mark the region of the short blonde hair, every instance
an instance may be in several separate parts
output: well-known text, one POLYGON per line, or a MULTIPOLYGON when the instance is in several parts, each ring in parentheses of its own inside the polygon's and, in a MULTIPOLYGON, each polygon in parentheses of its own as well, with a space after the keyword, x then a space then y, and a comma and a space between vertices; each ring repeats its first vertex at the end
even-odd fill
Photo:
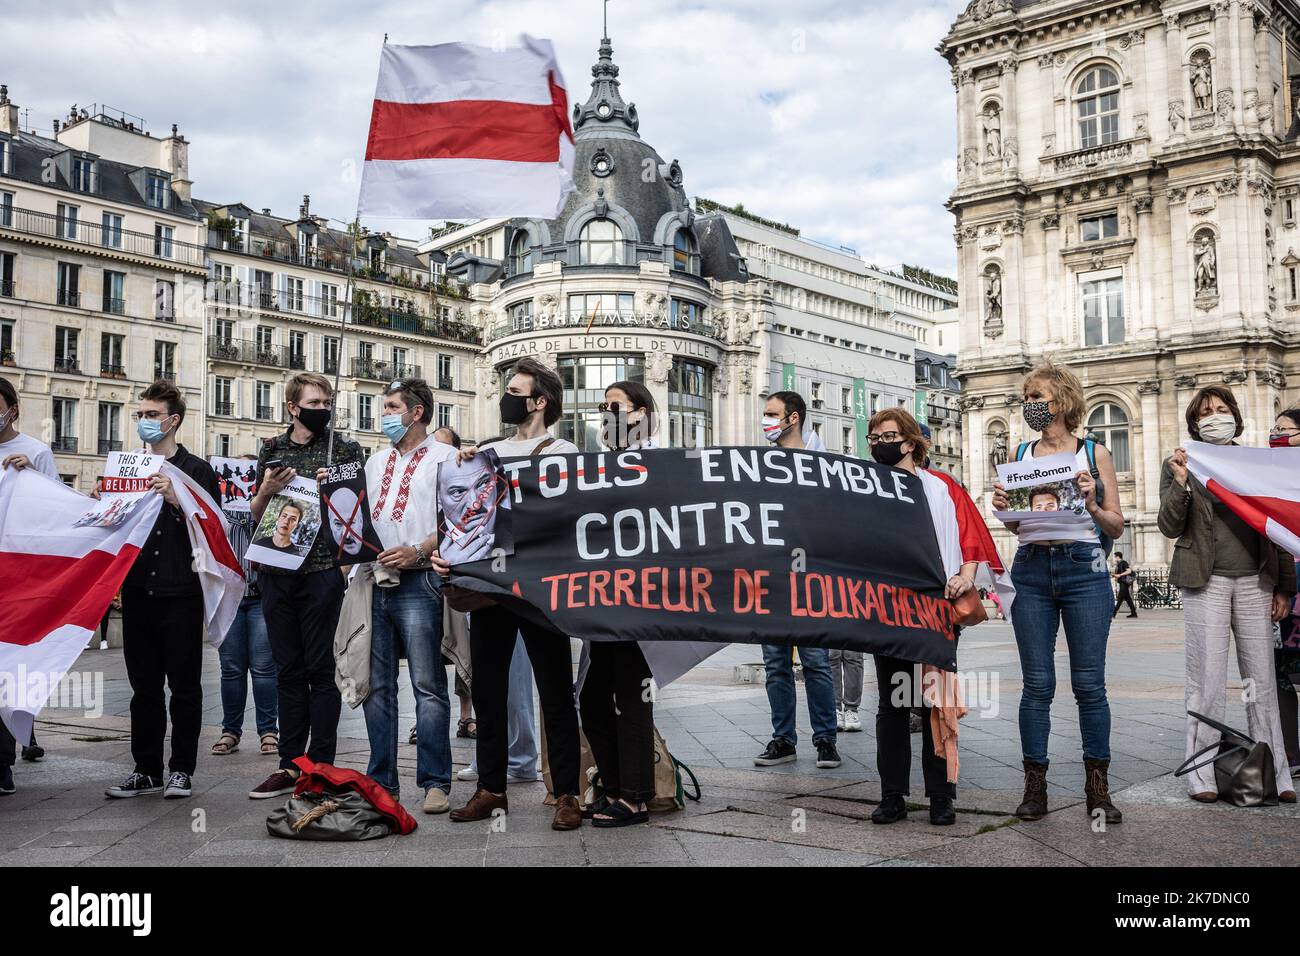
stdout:
POLYGON ((1026 375, 1022 385, 1022 391, 1034 382, 1047 383, 1052 387, 1058 409, 1057 413, 1068 431, 1074 432, 1082 422, 1086 409, 1083 387, 1077 376, 1066 366, 1058 365, 1048 359, 1026 375))
POLYGON ((875 413, 871 418, 868 425, 868 433, 875 432, 883 422, 892 420, 898 424, 901 440, 913 442, 914 447, 911 453, 914 463, 920 466, 924 465, 931 444, 925 437, 916 418, 905 408, 900 406, 885 408, 875 413))
POLYGON ((325 376, 318 373, 306 372, 299 372, 290 379, 285 388, 285 397, 287 402, 298 404, 306 387, 314 386, 320 389, 327 398, 332 398, 333 392, 332 384, 325 376))

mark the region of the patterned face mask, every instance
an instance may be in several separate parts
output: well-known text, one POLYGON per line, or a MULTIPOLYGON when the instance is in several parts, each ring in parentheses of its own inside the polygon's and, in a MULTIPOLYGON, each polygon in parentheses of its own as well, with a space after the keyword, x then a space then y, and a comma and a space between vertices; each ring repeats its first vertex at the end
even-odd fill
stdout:
POLYGON ((1022 409, 1023 418, 1027 426, 1033 430, 1041 432, 1053 422, 1056 416, 1049 409, 1050 402, 1039 401, 1037 402, 1024 402, 1022 409))

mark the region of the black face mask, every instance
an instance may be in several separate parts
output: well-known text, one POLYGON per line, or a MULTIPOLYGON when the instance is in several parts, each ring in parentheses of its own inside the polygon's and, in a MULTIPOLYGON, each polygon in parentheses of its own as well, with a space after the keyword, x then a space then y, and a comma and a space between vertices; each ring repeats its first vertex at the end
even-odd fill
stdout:
POLYGON ((510 425, 517 425, 523 422, 530 413, 527 407, 528 397, 505 392, 500 399, 500 416, 502 423, 510 425))
POLYGON ((300 408, 298 418, 301 424, 317 437, 324 436, 330 424, 332 413, 331 409, 309 408, 300 408))
POLYGON ((896 467, 905 456, 902 448, 903 440, 892 442, 878 442, 870 448, 873 459, 877 462, 888 467, 896 467))

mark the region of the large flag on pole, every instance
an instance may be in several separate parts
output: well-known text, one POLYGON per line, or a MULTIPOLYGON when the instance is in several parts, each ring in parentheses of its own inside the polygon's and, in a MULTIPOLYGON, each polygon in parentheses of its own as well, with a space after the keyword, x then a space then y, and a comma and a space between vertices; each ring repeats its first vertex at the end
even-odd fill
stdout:
POLYGON ((1300 560, 1300 448, 1259 448, 1217 445, 1189 440, 1186 444, 1189 471, 1217 498, 1251 527, 1300 560))
POLYGON ((505 216, 556 218, 572 190, 573 142, 566 88, 550 41, 524 37, 522 47, 495 49, 459 43, 425 46, 383 45, 359 199, 359 212, 379 217, 429 219, 505 216))

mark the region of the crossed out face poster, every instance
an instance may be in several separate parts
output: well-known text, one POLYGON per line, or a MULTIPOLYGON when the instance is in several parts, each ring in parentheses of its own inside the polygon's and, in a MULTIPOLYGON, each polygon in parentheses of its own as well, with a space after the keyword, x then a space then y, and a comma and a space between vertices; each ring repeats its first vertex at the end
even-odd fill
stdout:
POLYGON ((299 476, 271 499, 254 533, 246 557, 251 561, 288 570, 297 570, 304 562, 321 527, 321 510, 316 482, 299 476))
POLYGON ((160 470, 164 460, 163 456, 139 452, 113 452, 108 455, 104 474, 98 485, 100 496, 85 513, 73 523, 78 527, 115 527, 123 522, 151 492, 149 479, 160 470))
POLYGON ((384 550, 371 519, 364 468, 360 461, 331 465, 325 479, 320 485, 321 506, 325 514, 323 533, 335 564, 341 566, 372 561, 384 550))
POLYGON ((439 464, 437 488, 439 518, 438 531, 440 553, 451 566, 475 561, 496 554, 512 554, 514 545, 510 497, 504 468, 496 452, 489 447, 464 463, 452 458, 439 464))
POLYGON ((217 475, 220 492, 219 506, 224 510, 232 512, 248 512, 256 492, 256 460, 222 457, 211 457, 209 463, 217 475))

